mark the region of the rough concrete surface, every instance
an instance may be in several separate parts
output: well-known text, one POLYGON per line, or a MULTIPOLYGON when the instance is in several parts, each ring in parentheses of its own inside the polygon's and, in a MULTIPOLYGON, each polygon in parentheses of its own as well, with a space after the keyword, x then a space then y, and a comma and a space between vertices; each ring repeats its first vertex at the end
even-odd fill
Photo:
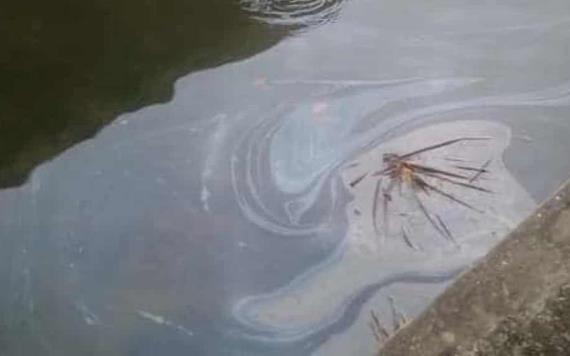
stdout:
POLYGON ((420 316, 387 342, 379 353, 383 356, 450 355, 570 355, 570 181, 561 189, 471 270, 463 275, 420 316))

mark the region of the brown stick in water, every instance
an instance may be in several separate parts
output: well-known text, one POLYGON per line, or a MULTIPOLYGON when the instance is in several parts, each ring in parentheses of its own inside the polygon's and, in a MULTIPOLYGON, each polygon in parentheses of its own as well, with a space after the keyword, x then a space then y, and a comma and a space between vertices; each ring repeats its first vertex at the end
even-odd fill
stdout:
POLYGON ((415 176, 414 179, 417 180, 418 185, 425 187, 424 189, 428 189, 455 202, 463 206, 478 212, 483 213, 482 211, 465 202, 446 192, 434 186, 429 184, 419 177, 415 176))
POLYGON ((380 188, 382 180, 382 178, 381 178, 377 180, 377 182, 375 188, 373 199, 372 215, 373 219, 373 225, 376 235, 379 235, 379 232, 377 224, 377 217, 376 219, 377 213, 378 201, 380 198, 380 188))
POLYGON ((488 140, 491 138, 487 137, 462 137, 464 138, 459 138, 451 140, 446 141, 436 144, 419 149, 403 155, 400 155, 399 158, 402 159, 410 158, 421 153, 436 149, 457 143, 463 141, 469 141, 488 140))
POLYGON ((474 182, 483 172, 488 166, 491 162, 493 160, 489 159, 490 160, 486 161, 476 174, 472 176, 470 180, 469 179, 469 183, 474 182))
POLYGON ((460 182, 447 178, 439 176, 435 174, 426 173, 422 173, 426 176, 427 176, 452 184, 472 189, 487 193, 493 193, 493 192, 485 188, 478 186, 466 183, 460 182))
POLYGON ((349 183, 350 187, 353 188, 363 180, 368 174, 368 172, 358 177, 349 183))

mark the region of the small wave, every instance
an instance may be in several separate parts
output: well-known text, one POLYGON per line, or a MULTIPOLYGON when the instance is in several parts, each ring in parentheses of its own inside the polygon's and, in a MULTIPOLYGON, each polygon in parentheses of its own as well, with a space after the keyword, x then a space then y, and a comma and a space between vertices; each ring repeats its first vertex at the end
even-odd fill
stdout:
POLYGON ((344 0, 241 0, 240 4, 242 8, 257 20, 271 24, 286 25, 310 26, 325 23, 336 17, 341 7, 344 0))

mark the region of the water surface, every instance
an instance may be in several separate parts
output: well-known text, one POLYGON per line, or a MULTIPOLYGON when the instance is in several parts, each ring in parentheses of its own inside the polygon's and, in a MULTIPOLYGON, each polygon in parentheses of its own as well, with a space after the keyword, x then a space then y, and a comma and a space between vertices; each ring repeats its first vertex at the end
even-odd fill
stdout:
MULTIPOLYGON (((129 111, 118 115, 93 138, 76 144, 39 165, 24 184, 0 191, 1 273, 0 319, 3 353, 10 355, 44 354, 49 355, 345 355, 371 352, 377 346, 367 328, 369 309, 375 309, 387 325, 391 324, 390 299, 410 318, 420 312, 454 277, 487 251, 566 178, 570 163, 565 159, 568 148, 570 88, 567 45, 570 35, 570 7, 564 0, 545 3, 509 1, 498 4, 442 1, 427 3, 366 0, 324 2, 316 1, 242 1, 243 13, 252 33, 267 34, 274 46, 247 59, 188 74, 176 80, 171 101, 153 105, 116 105, 129 111), (494 195, 464 194, 485 213, 479 215, 441 200, 427 200, 452 229, 456 243, 443 240, 409 204, 395 200, 394 208, 414 218, 394 220, 394 224, 407 224, 418 251, 406 245, 399 236, 385 236, 384 243, 370 229, 371 180, 356 190, 346 183, 358 173, 347 168, 354 161, 371 168, 383 152, 401 152, 465 134, 493 138, 479 146, 459 145, 421 158, 432 165, 450 155, 480 164, 491 158, 490 175, 482 181, 494 195), (278 43, 271 31, 289 31, 278 43)), ((102 89, 111 97, 92 101, 97 109, 118 96, 102 89)), ((143 88, 156 91, 158 86, 145 80, 143 88)), ((227 40, 234 45, 251 43, 245 40, 227 40)), ((82 111, 71 111, 70 118, 79 118, 82 111)), ((220 17, 212 27, 228 23, 220 17)), ((27 139, 22 147, 38 147, 27 139)), ((65 107, 57 100, 51 110, 65 107)), ((102 59, 93 60, 105 72, 102 59)), ((108 83, 122 82, 111 75, 108 83)))

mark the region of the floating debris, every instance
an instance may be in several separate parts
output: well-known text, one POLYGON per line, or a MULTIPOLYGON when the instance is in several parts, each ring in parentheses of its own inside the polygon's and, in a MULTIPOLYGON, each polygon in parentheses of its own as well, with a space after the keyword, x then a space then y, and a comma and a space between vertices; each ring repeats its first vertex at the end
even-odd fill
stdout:
MULTIPOLYGON (((508 171, 503 161, 504 153, 510 142, 510 130, 506 125, 485 121, 454 121, 423 127, 396 138, 362 146, 363 150, 353 152, 353 159, 339 162, 342 189, 351 196, 344 206, 347 226, 344 237, 330 256, 279 288, 266 293, 244 297, 235 304, 232 311, 236 319, 251 331, 249 337, 275 342, 300 342, 309 336, 324 335, 325 330, 337 330, 346 326, 347 330, 328 340, 318 355, 328 355, 331 349, 338 350, 340 341, 354 343, 356 348, 362 348, 370 326, 370 309, 375 309, 382 318, 391 311, 387 296, 392 294, 406 318, 412 318, 456 275, 483 255, 534 209, 536 203, 508 171), (395 153, 400 157, 419 150, 423 152, 403 160, 421 167, 413 172, 430 185, 460 200, 476 209, 468 208, 428 188, 414 190, 410 173, 399 183, 387 172, 373 176, 391 165, 383 160, 385 153, 395 153), (464 140, 425 151, 429 147, 462 137, 485 138, 476 140, 464 140), (382 297, 372 305, 364 305, 363 301, 375 299, 377 295, 382 297), (483 171, 473 183, 468 182, 477 171, 483 171), (454 164, 474 168, 466 170, 455 168, 454 164), (353 188, 350 183, 366 174, 353 188), (462 183, 480 188, 471 190, 462 183), (462 162, 446 160, 450 156, 462 162), (375 230, 372 215, 377 216, 375 230), (388 221, 389 226, 384 226, 383 219, 388 221), (431 220, 427 219, 422 206, 431 220), (481 170, 490 159, 488 166, 481 170)), ((384 323, 383 327, 390 332, 393 325, 384 323)))
POLYGON ((383 345, 390 337, 390 334, 380 321, 374 310, 370 310, 371 318, 369 322, 369 326, 376 341, 379 345, 383 345))
POLYGON ((489 160, 484 163, 484 164, 473 176, 469 181, 469 183, 474 182, 482 173, 486 172, 486 169, 491 162, 491 160, 489 160))
POLYGON ((392 330, 389 331, 383 324, 380 319, 376 312, 373 310, 370 311, 370 319, 368 323, 370 329, 372 333, 375 340, 379 346, 383 346, 387 341, 406 325, 410 322, 405 315, 396 305, 393 297, 389 295, 388 299, 390 306, 391 315, 392 321, 392 330))
MULTIPOLYGON (((419 209, 435 230, 446 239, 455 243, 452 233, 440 215, 431 213, 424 203, 419 193, 429 196, 431 192, 444 197, 452 202, 482 214, 484 212, 443 189, 436 186, 436 182, 440 184, 449 184, 486 193, 492 193, 489 189, 473 184, 482 174, 490 172, 487 169, 492 160, 488 160, 479 167, 453 166, 457 169, 475 172, 472 176, 467 176, 459 172, 437 168, 419 163, 415 159, 421 154, 448 146, 468 141, 480 141, 489 140, 489 137, 462 137, 448 140, 420 148, 405 154, 385 153, 382 158, 383 168, 373 173, 367 172, 360 175, 349 183, 351 188, 356 188, 365 178, 377 179, 373 196, 372 209, 372 217, 373 227, 376 234, 380 234, 377 219, 378 202, 383 201, 383 224, 386 236, 389 232, 389 215, 388 211, 394 189, 397 185, 401 196, 404 185, 408 187, 419 209), (385 186, 381 184, 387 182, 385 186)), ((402 236, 405 242, 410 248, 414 248, 409 236, 402 225, 402 236)))

